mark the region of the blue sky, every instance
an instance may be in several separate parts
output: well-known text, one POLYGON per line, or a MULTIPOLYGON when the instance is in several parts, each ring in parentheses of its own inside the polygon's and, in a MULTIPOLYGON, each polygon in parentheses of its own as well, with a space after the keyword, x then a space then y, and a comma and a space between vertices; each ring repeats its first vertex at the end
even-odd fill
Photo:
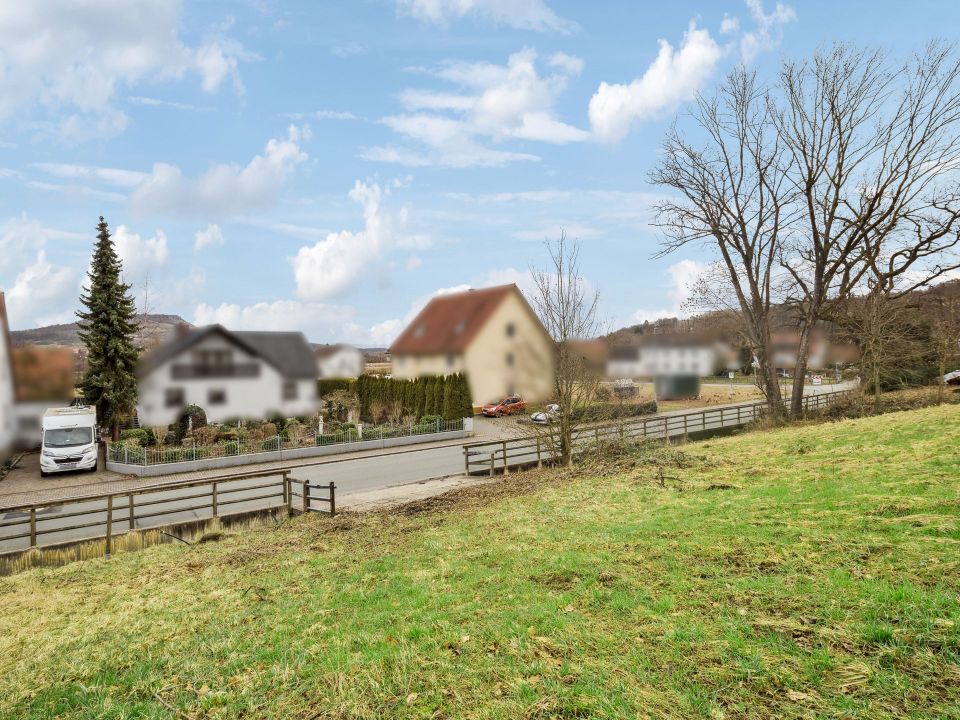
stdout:
POLYGON ((708 92, 738 61, 769 74, 783 55, 800 58, 835 40, 877 45, 902 58, 960 20, 960 7, 953 3, 913 2, 567 2, 555 0, 356 0, 348 2, 117 0, 40 0, 0 5, 0 289, 5 290, 13 329, 72 320, 100 213, 110 222, 139 302, 153 312, 176 313, 195 323, 221 322, 236 329, 300 329, 313 341, 386 345, 432 294, 453 288, 511 282, 529 286, 529 267, 543 264, 543 242, 561 231, 581 241, 584 275, 600 291, 604 316, 612 327, 680 312, 687 287, 710 256, 703 250, 654 260, 658 236, 649 225, 651 204, 664 191, 646 182, 666 128, 699 92, 708 92))

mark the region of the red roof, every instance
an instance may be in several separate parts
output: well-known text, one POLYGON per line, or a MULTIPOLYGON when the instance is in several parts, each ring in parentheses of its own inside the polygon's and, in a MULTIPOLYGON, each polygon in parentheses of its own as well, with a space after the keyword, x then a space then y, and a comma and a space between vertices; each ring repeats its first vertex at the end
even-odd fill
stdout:
POLYGON ((390 348, 392 354, 408 354, 417 355, 459 353, 463 352, 506 297, 515 292, 526 305, 526 301, 515 284, 510 284, 442 295, 433 298, 404 330, 390 348))

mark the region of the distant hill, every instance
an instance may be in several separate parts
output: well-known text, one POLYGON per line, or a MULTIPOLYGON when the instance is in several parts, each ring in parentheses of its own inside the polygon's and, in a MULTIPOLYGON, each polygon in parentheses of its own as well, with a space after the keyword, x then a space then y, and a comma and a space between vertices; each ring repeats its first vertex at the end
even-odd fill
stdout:
MULTIPOLYGON (((17 346, 28 345, 51 345, 71 347, 78 347, 82 345, 78 332, 78 324, 74 323, 54 325, 34 329, 11 331, 13 345, 17 346)), ((164 340, 171 335, 178 324, 190 324, 178 315, 151 314, 149 315, 139 315, 137 319, 142 328, 142 335, 141 342, 147 346, 152 346, 164 340)))
MULTIPOLYGON (((720 313, 707 311, 687 318, 663 318, 614 330, 601 338, 611 345, 629 345, 636 344, 641 336, 653 334, 666 334, 692 332, 726 331, 730 335, 735 328, 730 324, 735 318, 720 313)), ((942 298, 946 299, 960 298, 960 280, 947 280, 930 287, 914 291, 910 295, 922 317, 926 307, 942 298)), ((790 311, 783 306, 774 306, 772 312, 773 326, 792 326, 790 311)))

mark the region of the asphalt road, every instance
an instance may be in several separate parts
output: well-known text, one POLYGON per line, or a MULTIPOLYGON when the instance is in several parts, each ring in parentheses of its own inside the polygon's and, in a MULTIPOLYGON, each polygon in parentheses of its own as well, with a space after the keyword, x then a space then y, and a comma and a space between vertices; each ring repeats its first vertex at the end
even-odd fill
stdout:
MULTIPOLYGON (((462 474, 464 469, 463 449, 460 443, 448 446, 405 450, 401 452, 341 460, 293 468, 290 477, 316 484, 336 483, 338 504, 349 503, 350 495, 443 477, 462 474)), ((36 515, 38 546, 104 536, 107 516, 106 500, 90 500, 41 508, 36 515)), ((173 490, 164 490, 136 496, 135 527, 139 529, 171 525, 212 517, 210 488, 197 487, 173 490)), ((220 483, 218 490, 220 515, 247 512, 282 505, 283 494, 280 474, 274 477, 220 483), (270 483, 272 488, 255 488, 270 483)), ((30 546, 28 513, 14 511, 0 514, 0 553, 25 549, 30 546)), ((125 497, 116 500, 113 512, 113 531, 118 534, 129 530, 129 507, 125 497)), ((819 394, 844 389, 838 386, 810 386, 808 394, 819 394)), ((707 408, 715 410, 753 403, 735 403, 707 408)), ((734 418, 724 423, 725 428, 737 425, 734 418)), ((680 415, 687 411, 667 412, 662 415, 680 415)))

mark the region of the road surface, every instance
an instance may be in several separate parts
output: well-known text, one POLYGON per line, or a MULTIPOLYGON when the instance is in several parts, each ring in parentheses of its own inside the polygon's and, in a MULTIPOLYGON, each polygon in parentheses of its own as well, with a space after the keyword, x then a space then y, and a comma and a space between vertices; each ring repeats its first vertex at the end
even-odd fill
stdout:
MULTIPOLYGON (((335 482, 338 506, 349 505, 352 496, 369 496, 372 491, 423 482, 427 480, 464 474, 463 445, 453 444, 447 446, 411 449, 398 452, 332 461, 291 468, 291 477, 318 485, 335 482)), ((47 545, 104 536, 107 515, 106 500, 90 500, 74 503, 52 504, 36 511, 37 545, 47 545), (81 523, 87 527, 62 530, 81 523)), ((135 523, 137 530, 211 518, 210 487, 152 492, 135 496, 136 514, 157 513, 154 517, 137 519, 135 523)), ((219 484, 220 514, 248 512, 281 505, 284 497, 279 473, 275 477, 236 481, 219 484), (271 488, 253 487, 273 483, 271 488)), ((0 553, 30 548, 28 512, 0 510, 0 553)), ((126 495, 114 500, 113 525, 115 534, 126 532, 130 526, 126 495)), ((819 394, 847 388, 835 386, 810 386, 808 394, 819 394)), ((756 404, 752 402, 705 407, 709 411, 756 404)), ((650 418, 682 415, 692 410, 676 410, 655 415, 650 418)), ((734 427, 737 423, 734 415, 723 427, 734 427)))

